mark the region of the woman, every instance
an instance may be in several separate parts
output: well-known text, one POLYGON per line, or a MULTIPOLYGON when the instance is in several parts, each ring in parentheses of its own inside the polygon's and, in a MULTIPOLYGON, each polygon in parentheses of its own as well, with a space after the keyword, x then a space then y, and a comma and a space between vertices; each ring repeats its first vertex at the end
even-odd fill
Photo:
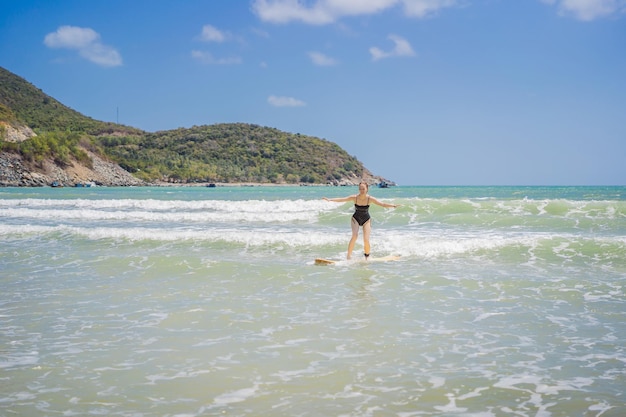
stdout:
POLYGON ((354 246, 358 237, 359 227, 363 227, 364 253, 366 261, 370 254, 370 244, 369 239, 371 231, 371 222, 369 212, 369 208, 370 202, 385 208, 396 208, 398 205, 381 202, 377 199, 367 194, 369 187, 367 183, 362 182, 359 185, 359 194, 341 198, 322 198, 326 201, 337 202, 344 202, 353 201, 355 205, 355 212, 352 217, 351 223, 352 231, 352 236, 348 246, 347 259, 351 259, 354 246))

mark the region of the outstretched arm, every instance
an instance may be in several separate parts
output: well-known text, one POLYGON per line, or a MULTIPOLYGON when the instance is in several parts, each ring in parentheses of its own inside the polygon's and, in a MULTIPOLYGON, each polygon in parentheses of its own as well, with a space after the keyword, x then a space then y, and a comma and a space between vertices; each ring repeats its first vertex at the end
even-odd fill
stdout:
POLYGON ((375 204, 385 208, 395 208, 399 206, 399 205, 388 203, 382 202, 375 198, 370 196, 370 201, 375 204))
POLYGON ((323 200, 333 202, 342 202, 355 201, 356 196, 350 196, 346 197, 332 198, 323 197, 323 200))

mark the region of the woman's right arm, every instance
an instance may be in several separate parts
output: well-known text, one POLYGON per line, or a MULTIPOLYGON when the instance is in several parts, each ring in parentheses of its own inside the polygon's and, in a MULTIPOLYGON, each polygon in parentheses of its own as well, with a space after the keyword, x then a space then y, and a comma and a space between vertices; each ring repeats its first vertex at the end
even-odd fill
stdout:
POLYGON ((349 196, 347 197, 331 198, 323 197, 323 200, 333 202, 343 202, 354 201, 355 197, 356 196, 349 196))

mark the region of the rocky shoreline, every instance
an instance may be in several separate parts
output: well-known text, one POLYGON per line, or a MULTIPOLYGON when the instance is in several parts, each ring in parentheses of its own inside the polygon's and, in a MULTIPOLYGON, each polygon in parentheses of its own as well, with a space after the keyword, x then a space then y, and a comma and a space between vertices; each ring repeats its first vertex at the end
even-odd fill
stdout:
POLYGON ((24 161, 20 155, 7 152, 0 152, 0 187, 30 187, 59 186, 70 187, 95 185, 100 186, 214 186, 218 187, 231 186, 295 186, 299 185, 316 186, 353 186, 364 180, 371 184, 387 181, 380 177, 370 176, 366 178, 346 178, 331 184, 306 184, 242 183, 179 183, 161 182, 149 183, 138 179, 115 163, 108 161, 93 153, 88 152, 92 162, 92 167, 86 167, 75 162, 63 168, 59 167, 50 160, 43 161, 34 168, 24 161))
POLYGON ((45 160, 38 164, 34 170, 19 155, 7 152, 0 152, 0 186, 11 187, 37 187, 54 185, 59 186, 95 185, 104 186, 136 186, 147 185, 145 182, 136 178, 113 162, 107 161, 92 153, 88 153, 92 161, 92 168, 80 165, 75 162, 64 168, 59 167, 51 161, 45 160))

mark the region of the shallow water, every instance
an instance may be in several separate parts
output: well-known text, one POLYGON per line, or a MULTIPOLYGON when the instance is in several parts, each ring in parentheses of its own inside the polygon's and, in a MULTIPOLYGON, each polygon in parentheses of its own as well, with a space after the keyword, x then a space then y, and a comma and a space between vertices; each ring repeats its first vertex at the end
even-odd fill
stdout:
POLYGON ((342 262, 334 266, 314 266, 314 257, 344 258, 352 206, 323 202, 321 198, 357 192, 354 188, 296 187, 173 188, 0 189, 0 283, 0 415, 241 416, 621 416, 626 415, 626 189, 622 187, 517 188, 513 187, 398 187, 370 192, 377 197, 403 205, 394 211, 373 206, 372 254, 401 254, 401 261, 384 263, 342 262))

